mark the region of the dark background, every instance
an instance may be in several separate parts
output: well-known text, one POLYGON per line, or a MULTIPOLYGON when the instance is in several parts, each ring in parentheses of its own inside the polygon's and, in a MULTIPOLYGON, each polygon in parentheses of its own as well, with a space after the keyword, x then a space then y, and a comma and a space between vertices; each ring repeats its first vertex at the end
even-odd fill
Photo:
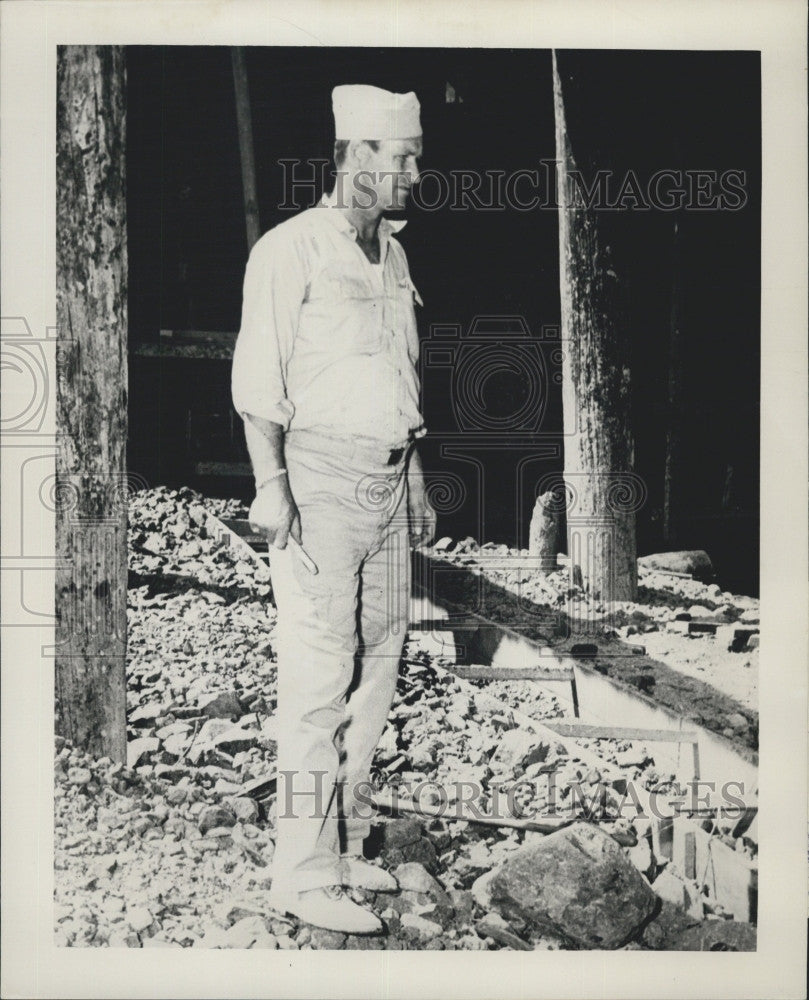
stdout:
MULTIPOLYGON (((705 548, 714 560, 722 586, 758 595, 760 340, 760 77, 758 53, 594 51, 562 54, 575 155, 619 175, 631 167, 643 183, 658 169, 745 170, 747 202, 741 211, 621 211, 602 219, 625 290, 631 346, 636 471, 647 483, 649 499, 638 515, 638 554, 668 548, 705 548), (672 299, 676 271, 679 290, 682 368, 679 456, 673 483, 674 544, 665 544, 661 535, 672 299), (678 226, 680 263, 675 268, 674 223, 678 226)), ((171 355, 159 330, 238 331, 247 249, 230 51, 223 47, 128 48, 127 196, 130 275, 130 468, 154 484, 191 485, 211 495, 251 497, 252 478, 199 475, 199 462, 246 462, 241 423, 230 406, 229 361, 171 355)), ((331 88, 340 83, 368 83, 401 92, 415 90, 421 103, 425 170, 534 170, 555 155, 551 53, 530 50, 257 48, 247 50, 261 232, 284 220, 281 159, 330 159, 333 140, 331 88)), ((506 344, 552 336, 560 320, 557 211, 422 210, 411 204, 401 239, 425 307, 418 311, 421 337, 441 342, 443 326, 456 330, 455 363, 476 329, 499 341, 505 328, 525 331, 506 344)), ((461 428, 453 404, 453 367, 428 366, 423 370, 424 413, 431 433, 424 442, 425 467, 451 477, 466 497, 441 516, 438 533, 525 545, 539 477, 562 470, 561 402, 558 387, 549 378, 541 425, 492 436, 461 428)), ((483 402, 491 418, 517 410, 528 393, 525 373, 501 370, 483 383, 483 402)), ((302 205, 314 203, 322 188, 298 193, 302 205)))

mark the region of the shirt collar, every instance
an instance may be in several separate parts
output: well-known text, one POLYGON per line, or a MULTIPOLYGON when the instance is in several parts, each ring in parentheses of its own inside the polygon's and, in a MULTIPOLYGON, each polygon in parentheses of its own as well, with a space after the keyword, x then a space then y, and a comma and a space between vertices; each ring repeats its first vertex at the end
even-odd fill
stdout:
MULTIPOLYGON (((327 217, 339 228, 355 239, 357 235, 356 229, 339 209, 328 212, 327 217)), ((393 220, 382 216, 380 220, 380 233, 385 236, 397 233, 407 224, 407 219, 393 220)), ((330 194, 324 193, 318 207, 326 207, 332 209, 336 209, 337 200, 334 191, 330 194)))

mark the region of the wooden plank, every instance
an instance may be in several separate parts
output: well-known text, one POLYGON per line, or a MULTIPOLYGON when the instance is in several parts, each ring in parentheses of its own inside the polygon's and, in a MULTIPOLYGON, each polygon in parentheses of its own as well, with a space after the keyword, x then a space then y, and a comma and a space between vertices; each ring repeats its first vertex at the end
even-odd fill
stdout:
POLYGON ((234 347, 238 333, 227 331, 211 331, 160 329, 160 337, 162 341, 174 343, 206 343, 217 344, 234 347))
POLYGON ((452 666, 449 671, 461 678, 469 680, 475 679, 492 680, 534 680, 540 682, 548 681, 571 682, 574 678, 572 668, 518 667, 513 668, 481 666, 471 666, 452 666))
POLYGON ((716 621, 693 620, 688 623, 688 630, 690 634, 695 634, 706 633, 715 635, 720 623, 716 621))
POLYGON ((484 814, 478 815, 458 808, 462 803, 456 800, 454 804, 433 805, 396 794, 389 788, 382 791, 371 793, 370 798, 377 807, 393 812, 402 812, 424 816, 440 818, 454 822, 462 822, 548 834, 553 833, 576 822, 573 818, 546 817, 520 818, 509 816, 492 816, 484 814))
POLYGON ((696 835, 694 830, 689 830, 684 833, 684 873, 688 879, 696 879, 696 848, 695 837, 696 835))
POLYGON ((231 519, 223 518, 222 523, 242 539, 256 551, 266 550, 267 546, 267 538, 253 530, 248 520, 244 519, 231 519))
POLYGON ((574 716, 578 719, 580 715, 577 681, 574 673, 571 669, 572 676, 570 681, 571 685, 571 693, 574 716))
POLYGON ((647 812, 652 818, 652 846, 654 855, 658 859, 666 859, 671 860, 673 856, 673 841, 674 821, 672 816, 664 816, 657 819, 652 812, 647 812))
POLYGON ((253 477, 252 469, 249 463, 240 463, 242 462, 231 463, 211 461, 201 461, 196 463, 195 468, 195 474, 201 476, 236 477, 253 477))
POLYGON ((150 341, 142 342, 133 347, 130 353, 135 358, 161 358, 183 360, 224 362, 232 362, 233 348, 229 346, 201 341, 177 343, 169 341, 150 341))
POLYGON ((267 563, 253 548, 228 525, 211 513, 206 514, 206 529, 211 536, 218 538, 227 538, 230 544, 240 551, 257 566, 265 568, 267 563))
POLYGON ((409 623, 408 628, 409 631, 417 631, 434 632, 439 631, 472 630, 476 630, 480 627, 480 623, 469 619, 470 618, 456 620, 449 618, 443 619, 418 619, 409 623))
POLYGON ((637 740, 657 742, 690 743, 698 743, 699 735, 696 731, 683 730, 645 729, 634 727, 623 727, 577 722, 565 722, 549 721, 545 724, 562 735, 577 738, 605 738, 623 740, 637 740))

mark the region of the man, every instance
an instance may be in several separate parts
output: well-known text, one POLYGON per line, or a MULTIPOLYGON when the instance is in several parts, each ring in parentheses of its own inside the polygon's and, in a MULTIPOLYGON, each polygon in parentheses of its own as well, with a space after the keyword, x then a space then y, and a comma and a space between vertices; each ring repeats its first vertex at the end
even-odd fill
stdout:
POLYGON ((271 229, 252 249, 245 276, 242 321, 234 356, 232 382, 234 405, 243 418, 257 487, 248 520, 270 539, 270 570, 278 615, 278 765, 277 830, 270 904, 313 924, 348 933, 376 933, 383 927, 377 916, 348 897, 342 886, 395 891, 394 876, 362 858, 362 842, 370 830, 367 785, 371 761, 391 707, 408 617, 411 545, 432 539, 436 519, 427 502, 420 460, 412 443, 426 432, 419 408, 418 347, 414 300, 421 302, 410 277, 405 252, 394 236, 405 222, 385 219, 383 211, 403 208, 417 172, 423 142, 416 94, 395 94, 370 86, 339 86, 333 92, 338 182, 321 203, 271 229))

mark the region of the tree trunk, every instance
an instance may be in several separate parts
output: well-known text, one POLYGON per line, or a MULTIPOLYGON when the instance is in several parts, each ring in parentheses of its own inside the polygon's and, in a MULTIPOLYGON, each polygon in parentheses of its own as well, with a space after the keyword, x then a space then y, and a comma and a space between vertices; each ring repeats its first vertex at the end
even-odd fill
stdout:
POLYGON ((60 444, 57 457, 56 540, 60 564, 56 576, 57 642, 56 666, 57 728, 62 735, 89 752, 126 762, 125 678, 126 650, 127 516, 126 444, 127 430, 127 274, 125 175, 125 65, 123 48, 106 46, 63 46, 57 52, 57 313, 58 335, 57 422, 60 444))
MULTIPOLYGON (((565 446, 565 483, 567 491, 568 552, 573 581, 578 567, 592 598, 604 601, 633 600, 637 594, 635 515, 643 491, 641 481, 633 475, 634 447, 630 421, 630 381, 628 337, 619 302, 621 289, 608 246, 600 236, 596 210, 586 204, 570 174, 577 169, 569 126, 578 127, 586 140, 586 123, 568 122, 557 53, 553 53, 553 62, 560 243, 561 318, 564 347, 562 382, 565 446)), ((599 165, 591 162, 580 164, 583 169, 599 165)))

